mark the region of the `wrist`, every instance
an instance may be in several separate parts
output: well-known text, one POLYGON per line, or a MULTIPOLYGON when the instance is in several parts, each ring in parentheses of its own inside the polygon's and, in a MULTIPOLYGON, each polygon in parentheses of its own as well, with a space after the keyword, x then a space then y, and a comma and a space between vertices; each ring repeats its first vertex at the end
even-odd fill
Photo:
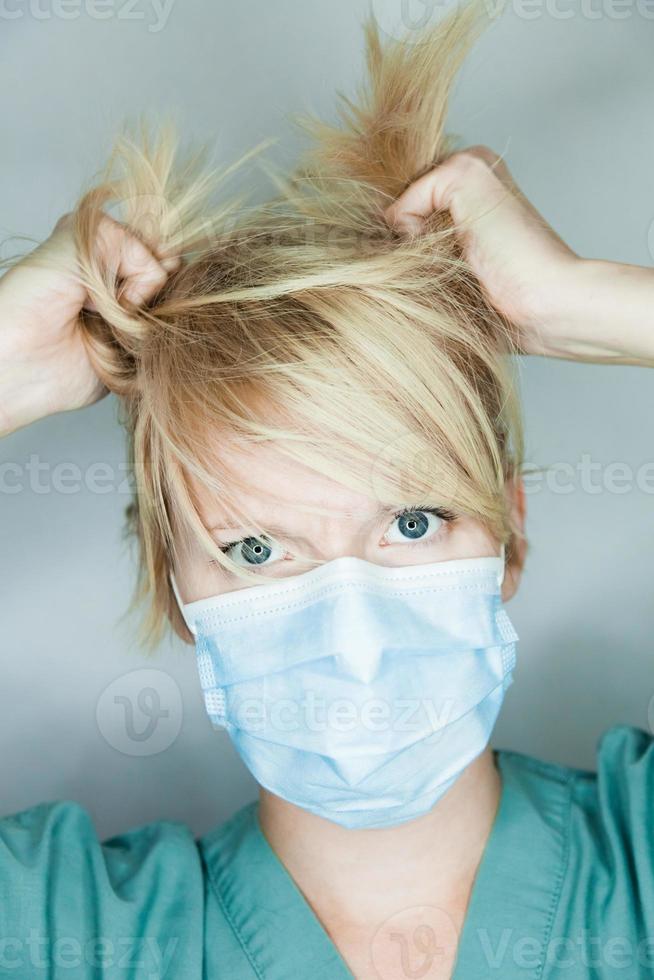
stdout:
POLYGON ((0 437, 7 435, 58 410, 55 395, 35 377, 24 374, 20 367, 0 363, 0 437))

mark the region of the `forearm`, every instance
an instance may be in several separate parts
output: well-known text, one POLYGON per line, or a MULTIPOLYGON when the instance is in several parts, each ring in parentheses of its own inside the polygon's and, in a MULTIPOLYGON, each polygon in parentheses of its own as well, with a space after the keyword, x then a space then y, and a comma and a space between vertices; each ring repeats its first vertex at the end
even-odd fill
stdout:
POLYGON ((540 318, 542 336, 538 324, 534 325, 537 337, 532 337, 532 353, 589 362, 654 366, 654 269, 639 266, 592 259, 582 259, 572 274, 574 278, 560 289, 552 289, 545 314, 540 318))
POLYGON ((18 357, 7 356, 0 343, 0 438, 49 414, 52 410, 47 386, 43 380, 39 378, 34 366, 22 363, 18 357))
POLYGON ((20 312, 8 301, 2 288, 4 280, 0 280, 0 438, 59 409, 52 363, 46 356, 41 356, 24 343, 21 330, 16 325, 21 323, 20 312))

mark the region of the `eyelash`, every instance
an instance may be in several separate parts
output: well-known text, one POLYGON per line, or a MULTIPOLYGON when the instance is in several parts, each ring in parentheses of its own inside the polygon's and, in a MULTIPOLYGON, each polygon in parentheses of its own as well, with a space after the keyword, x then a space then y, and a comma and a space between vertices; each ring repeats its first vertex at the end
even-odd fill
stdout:
MULTIPOLYGON (((404 516, 418 512, 427 513, 436 516, 447 524, 453 523, 456 519, 456 515, 446 509, 435 507, 418 505, 404 508, 394 513, 392 521, 395 521, 404 516)), ((226 555, 233 548, 244 543, 248 538, 242 538, 229 543, 219 548, 222 553, 226 555)), ((436 535, 432 535, 424 540, 419 540, 412 542, 407 540, 407 545, 414 547, 431 543, 436 535)), ((260 568, 266 567, 253 565, 252 568, 255 572, 260 568)), ((215 564, 215 561, 211 559, 210 564, 215 564)))

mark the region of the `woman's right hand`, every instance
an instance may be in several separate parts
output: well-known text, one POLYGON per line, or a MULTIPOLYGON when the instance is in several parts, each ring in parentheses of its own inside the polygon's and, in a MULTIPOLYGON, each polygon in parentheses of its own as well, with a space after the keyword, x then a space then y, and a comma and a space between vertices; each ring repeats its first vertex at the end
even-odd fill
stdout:
MULTIPOLYGON (((49 238, 10 269, 0 280, 0 435, 6 434, 47 415, 90 405, 108 393, 91 366, 78 318, 83 308, 94 310, 94 303, 79 278, 72 215, 67 213, 57 223, 49 238)), ((133 304, 142 305, 163 286, 171 272, 179 266, 179 258, 159 258, 123 225, 107 215, 100 222, 95 244, 99 261, 121 281, 121 295, 133 304)))

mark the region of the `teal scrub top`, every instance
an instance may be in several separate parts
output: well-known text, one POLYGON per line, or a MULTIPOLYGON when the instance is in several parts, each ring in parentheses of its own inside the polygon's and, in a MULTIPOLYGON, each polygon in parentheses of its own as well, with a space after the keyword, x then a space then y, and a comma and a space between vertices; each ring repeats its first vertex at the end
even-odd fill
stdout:
MULTIPOLYGON (((99 842, 89 812, 73 801, 43 803, 0 820, 0 975, 14 978, 169 980, 339 980, 353 976, 260 829, 256 802, 245 806, 224 824, 197 839, 183 822, 157 821, 99 842)), ((455 980, 609 978, 654 977, 654 738, 642 729, 620 724, 606 732, 598 744, 596 773, 541 761, 513 751, 495 752, 503 783, 500 804, 474 884, 454 971, 455 980)))

